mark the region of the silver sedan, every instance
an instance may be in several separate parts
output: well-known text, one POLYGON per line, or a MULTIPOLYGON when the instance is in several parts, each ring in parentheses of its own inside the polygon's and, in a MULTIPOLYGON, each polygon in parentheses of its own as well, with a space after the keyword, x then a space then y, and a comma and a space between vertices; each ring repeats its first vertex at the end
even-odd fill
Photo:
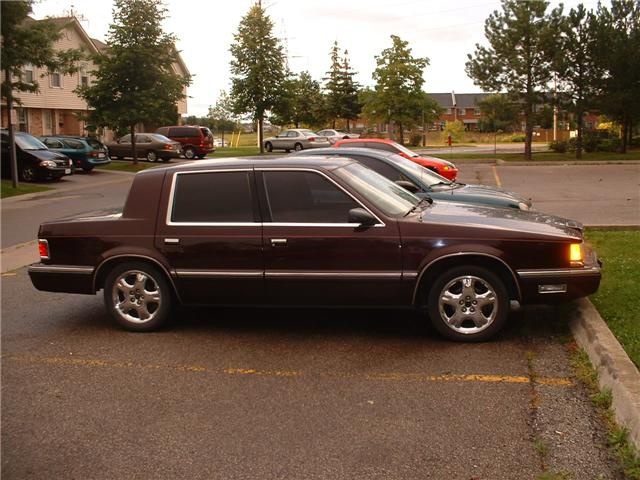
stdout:
POLYGON ((318 135, 326 136, 330 142, 332 144, 339 140, 344 139, 355 138, 359 138, 360 136, 359 134, 348 132, 332 129, 326 129, 318 131, 318 135))
POLYGON ((267 138, 264 142, 264 148, 269 152, 276 150, 284 150, 289 153, 291 150, 300 151, 304 149, 329 147, 331 144, 327 138, 309 129, 291 129, 283 131, 274 137, 267 138))

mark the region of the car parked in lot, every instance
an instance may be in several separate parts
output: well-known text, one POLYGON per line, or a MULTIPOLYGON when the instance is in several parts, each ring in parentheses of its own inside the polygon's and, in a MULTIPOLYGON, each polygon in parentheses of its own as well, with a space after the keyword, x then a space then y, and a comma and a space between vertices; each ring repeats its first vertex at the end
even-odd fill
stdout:
POLYGON ((172 304, 305 305, 425 308, 432 323, 447 338, 463 341, 483 341, 502 329, 512 305, 567 300, 591 294, 598 289, 601 274, 599 261, 583 240, 579 224, 535 212, 449 202, 427 202, 354 160, 343 158, 288 158, 280 159, 231 159, 199 162, 143 171, 135 176, 123 210, 46 222, 39 227, 38 240, 41 261, 27 269, 35 288, 46 291, 93 294, 102 289, 107 310, 123 327, 136 331, 156 330, 170 318, 172 304))
POLYGON ((158 128, 155 133, 163 135, 168 138, 181 144, 182 152, 186 159, 204 158, 209 153, 214 151, 214 140, 212 132, 208 127, 182 125, 184 126, 167 126, 158 128))
POLYGON ((331 145, 328 139, 309 129, 289 129, 281 132, 274 137, 267 138, 264 142, 264 147, 266 151, 270 152, 274 150, 284 150, 289 153, 291 150, 300 151, 304 149, 329 147, 331 145))
MULTIPOLYGON (((137 157, 144 158, 151 163, 160 160, 167 162, 172 158, 179 158, 181 153, 181 144, 157 133, 135 133, 137 157)), ((131 140, 131 135, 127 134, 116 141, 106 144, 112 159, 124 158, 133 158, 133 146, 131 140)))
POLYGON ((412 161, 432 170, 450 180, 456 180, 458 174, 458 170, 454 164, 445 160, 436 157, 421 155, 392 140, 376 138, 368 138, 364 139, 360 138, 358 139, 350 139, 338 140, 333 146, 337 148, 346 147, 354 147, 378 149, 398 154, 412 161))
POLYGON ((49 135, 40 137, 40 140, 51 150, 67 155, 72 161, 77 169, 81 169, 85 172, 89 173, 97 166, 109 164, 111 161, 106 146, 97 139, 90 137, 59 135, 49 135))
MULTIPOLYGON (((63 176, 73 174, 73 165, 70 158, 63 154, 48 149, 46 145, 34 136, 25 132, 14 132, 15 138, 17 170, 19 179, 26 182, 31 182, 41 180, 60 180, 63 176)), ((11 177, 11 168, 9 160, 9 138, 7 130, 1 129, 0 136, 2 163, 2 176, 11 177)))
POLYGON ((358 138, 361 136, 357 133, 353 133, 332 129, 324 129, 319 131, 318 130, 318 135, 325 136, 332 144, 341 139, 358 138))
POLYGON ((352 158, 363 164, 420 197, 426 197, 441 201, 450 201, 528 210, 532 208, 531 200, 500 188, 482 185, 476 185, 453 182, 430 170, 397 154, 376 149, 344 147, 337 149, 317 149, 300 153, 293 153, 289 156, 301 155, 308 156, 336 156, 352 158))

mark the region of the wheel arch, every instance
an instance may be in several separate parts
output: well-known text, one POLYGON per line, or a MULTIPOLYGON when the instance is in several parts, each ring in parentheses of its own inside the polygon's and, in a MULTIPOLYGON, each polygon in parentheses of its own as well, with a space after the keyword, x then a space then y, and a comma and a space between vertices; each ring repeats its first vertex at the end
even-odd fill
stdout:
POLYGON ((164 276, 170 285, 176 299, 181 302, 179 294, 173 278, 166 266, 156 259, 149 256, 138 254, 123 254, 109 257, 103 260, 98 266, 95 271, 93 279, 93 291, 96 292, 104 287, 104 283, 110 271, 116 266, 130 262, 140 262, 148 264, 158 269, 164 276))
POLYGON ((422 269, 418 275, 413 294, 413 304, 417 306, 424 305, 430 287, 436 279, 440 275, 447 270, 459 266, 469 266, 471 265, 486 268, 493 272, 503 281, 508 293, 510 299, 517 300, 521 300, 521 293, 515 272, 510 268, 506 262, 497 256, 486 253, 476 252, 460 252, 441 256, 431 261, 425 266, 422 269))

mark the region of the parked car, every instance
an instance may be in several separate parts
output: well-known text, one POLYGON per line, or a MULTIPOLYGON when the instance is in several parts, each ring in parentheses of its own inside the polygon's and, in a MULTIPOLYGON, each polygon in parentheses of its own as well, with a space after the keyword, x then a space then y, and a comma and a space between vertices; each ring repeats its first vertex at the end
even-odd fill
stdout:
POLYGON ((276 150, 284 150, 289 153, 291 150, 300 151, 304 149, 329 147, 331 145, 328 139, 309 129, 291 129, 283 131, 274 137, 267 138, 264 142, 264 148, 269 152, 276 150))
POLYGON ((344 147, 353 147, 370 148, 382 150, 398 154, 412 161, 432 170, 450 180, 456 180, 458 174, 458 170, 453 163, 447 161, 436 157, 421 155, 392 140, 386 139, 371 138, 363 139, 351 139, 339 140, 333 146, 337 148, 344 147))
POLYGON ((227 147, 229 146, 229 142, 218 137, 214 137, 213 140, 213 146, 216 147, 227 147))
POLYGON ((352 158, 363 164, 422 198, 426 197, 439 201, 451 201, 528 210, 532 208, 531 200, 500 188, 482 185, 475 185, 453 182, 434 172, 397 154, 380 150, 365 148, 342 147, 338 149, 317 149, 301 153, 293 153, 289 156, 303 155, 308 156, 336 156, 352 158))
MULTIPOLYGON (((181 144, 162 135, 155 133, 135 133, 137 156, 146 158, 147 161, 154 162, 160 159, 164 162, 168 162, 172 158, 179 158, 181 153, 181 144)), ((114 142, 106 144, 111 158, 116 159, 128 157, 132 159, 133 153, 131 139, 131 135, 127 134, 114 142)))
MULTIPOLYGON (((26 182, 31 182, 39 180, 59 180, 65 175, 73 174, 73 165, 70 158, 63 154, 51 150, 33 135, 25 132, 14 132, 15 138, 17 169, 19 179, 26 182)), ((2 176, 11 177, 11 168, 9 158, 9 138, 7 129, 1 129, 0 136, 2 163, 2 176)))
POLYGON ((169 126, 158 128, 155 133, 163 135, 181 144, 183 155, 188 159, 203 158, 209 153, 214 151, 213 135, 208 127, 198 126, 188 126, 169 126))
POLYGON ((324 129, 317 132, 319 135, 327 137, 332 144, 341 139, 358 138, 361 136, 359 134, 353 133, 332 129, 324 129))
POLYGON ((427 310, 431 322, 447 338, 463 341, 485 341, 504 326, 511 306, 574 299, 597 291, 602 270, 594 252, 584 243, 580 224, 535 212, 449 202, 427 202, 354 160, 343 158, 288 158, 280 159, 233 159, 187 163, 171 167, 145 170, 135 176, 123 210, 42 223, 37 236, 41 261, 27 269, 34 287, 45 291, 94 294, 102 288, 108 313, 125 328, 136 331, 155 330, 169 319, 173 302, 185 304, 294 305, 409 307, 427 310))
POLYGON ((88 173, 92 171, 94 167, 111 163, 106 146, 97 139, 90 137, 59 135, 48 135, 40 137, 41 141, 51 150, 64 154, 71 158, 75 167, 83 170, 88 173))

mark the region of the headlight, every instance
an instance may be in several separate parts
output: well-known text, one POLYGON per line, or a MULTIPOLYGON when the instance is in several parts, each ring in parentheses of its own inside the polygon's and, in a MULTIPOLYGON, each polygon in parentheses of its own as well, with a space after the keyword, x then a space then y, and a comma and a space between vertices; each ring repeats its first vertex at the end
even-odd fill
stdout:
POLYGON ((575 267, 584 267, 584 247, 583 243, 571 243, 569 249, 569 254, 570 266, 575 267))
POLYGON ((518 203, 518 208, 521 210, 528 211, 530 210, 530 206, 527 203, 521 202, 518 203))
POLYGON ((44 160, 39 163, 39 164, 41 167, 50 168, 54 168, 56 167, 56 163, 54 161, 48 160, 44 160))

